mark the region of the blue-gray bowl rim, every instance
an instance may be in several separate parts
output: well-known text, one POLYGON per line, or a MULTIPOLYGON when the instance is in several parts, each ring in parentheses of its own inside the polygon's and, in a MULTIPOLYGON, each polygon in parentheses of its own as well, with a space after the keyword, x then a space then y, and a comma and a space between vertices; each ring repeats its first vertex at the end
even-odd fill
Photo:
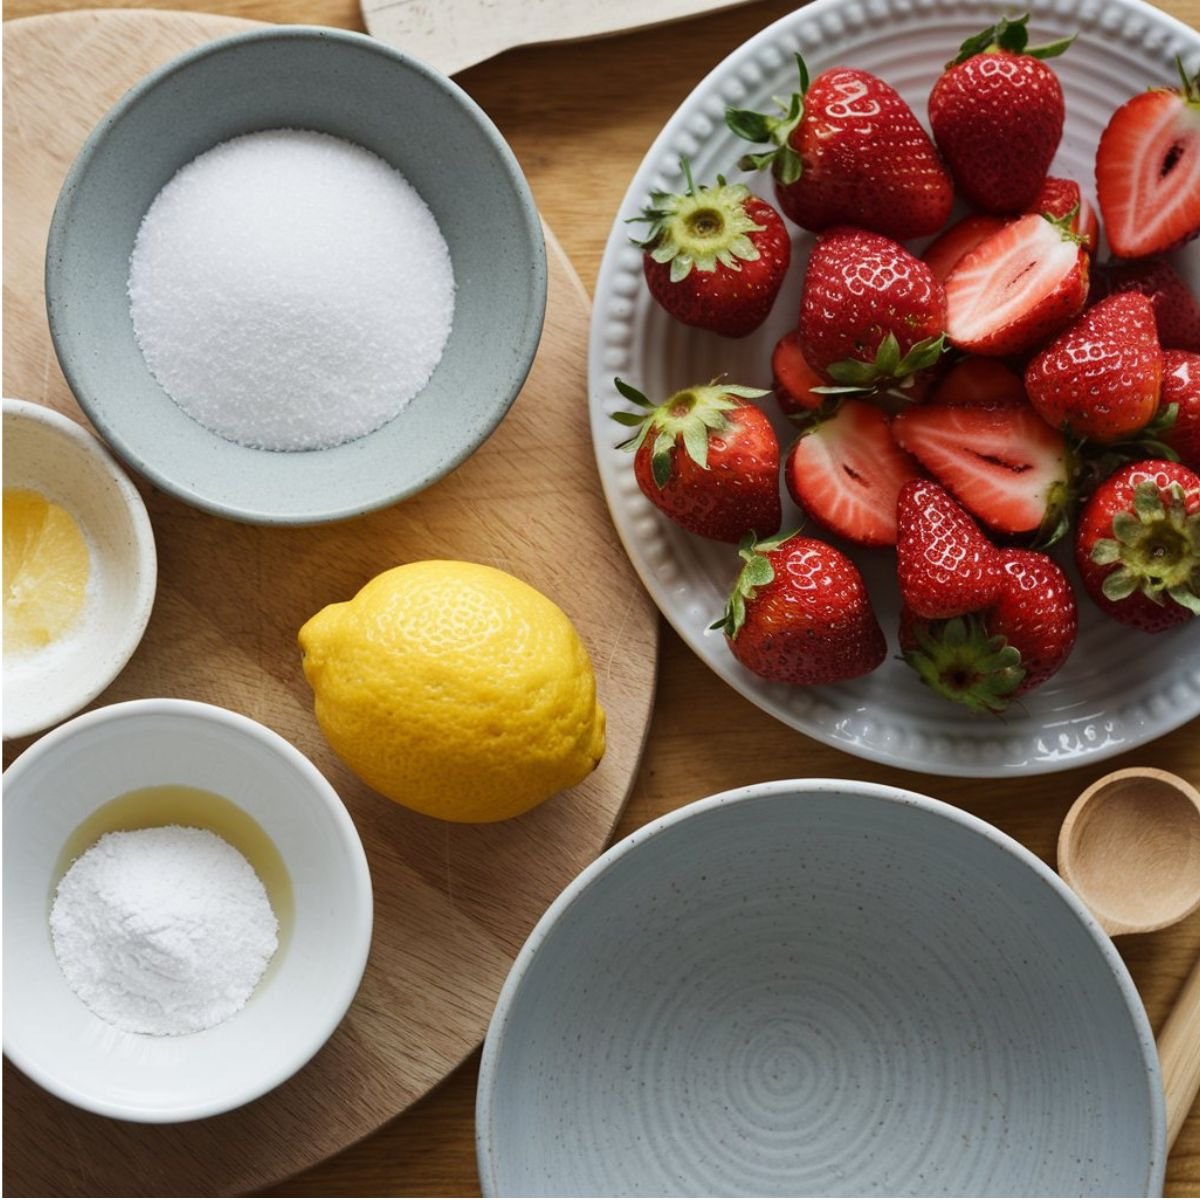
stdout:
POLYGON ((419 59, 361 32, 318 25, 271 25, 217 38, 178 54, 137 81, 113 104, 90 132, 68 170, 58 196, 49 226, 44 263, 44 291, 48 323, 55 354, 74 397, 109 447, 127 464, 159 487, 192 506, 221 517, 252 524, 303 526, 346 520, 393 505, 429 487, 458 467, 490 437, 509 411, 532 369, 544 325, 547 296, 547 259, 542 223, 529 184, 510 146, 483 108, 451 78, 419 59), (143 102, 161 82, 198 61, 228 52, 250 42, 309 40, 340 42, 368 49, 426 77, 471 114, 490 140, 518 195, 524 223, 523 233, 530 247, 536 319, 530 322, 517 349, 524 369, 515 373, 504 397, 478 436, 444 459, 437 470, 383 493, 368 503, 282 515, 265 510, 231 506, 201 494, 162 473, 132 450, 110 421, 93 415, 69 352, 64 348, 55 314, 62 260, 62 242, 78 185, 111 130, 131 108, 143 102))
POLYGON ((565 913, 581 899, 594 883, 630 852, 698 815, 720 808, 788 794, 851 792, 923 811, 965 827, 1025 864, 1073 912, 1097 946, 1116 983, 1131 1020, 1146 1069, 1152 1138, 1144 1196, 1161 1196, 1167 1161, 1165 1101, 1154 1035, 1140 997, 1123 959, 1106 933, 1076 894, 1050 867, 1019 842, 988 822, 952 805, 902 787, 859 780, 832 778, 806 778, 767 781, 734 788, 685 804, 624 837, 583 869, 558 895, 528 935, 503 984, 485 1037, 478 1078, 475 1118, 476 1159, 483 1196, 498 1196, 491 1112, 500 1056, 509 1016, 524 979, 540 947, 565 913))

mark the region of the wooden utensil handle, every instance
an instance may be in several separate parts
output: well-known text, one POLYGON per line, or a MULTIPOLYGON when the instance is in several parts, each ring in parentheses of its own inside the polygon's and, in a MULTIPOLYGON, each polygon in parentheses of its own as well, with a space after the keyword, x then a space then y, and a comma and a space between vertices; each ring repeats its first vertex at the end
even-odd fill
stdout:
POLYGON ((1167 1147, 1169 1152, 1182 1128, 1200 1087, 1200 959, 1197 959, 1173 1008, 1170 1013, 1158 1039, 1159 1057, 1166 1103, 1167 1123, 1167 1147))

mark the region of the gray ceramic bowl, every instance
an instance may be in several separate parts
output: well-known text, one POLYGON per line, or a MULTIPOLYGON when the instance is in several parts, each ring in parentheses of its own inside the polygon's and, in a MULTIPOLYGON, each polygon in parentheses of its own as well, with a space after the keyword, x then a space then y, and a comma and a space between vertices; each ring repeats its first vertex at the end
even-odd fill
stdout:
POLYGON ((213 42, 171 61, 130 90, 94 129, 66 179, 50 228, 46 268, 47 307, 54 344, 67 379, 85 412, 120 456, 164 489, 205 510, 253 522, 303 524, 350 517, 411 495, 446 474, 483 442, 512 404, 534 359, 544 317, 546 281, 544 240, 534 202, 515 158, 489 118, 459 87, 440 74, 371 38, 338 30, 294 26, 256 31, 213 42), (179 168, 224 139, 279 126, 319 130, 363 145, 400 170, 432 209, 450 249, 457 286, 455 320, 443 357, 423 391, 391 422, 365 437, 328 450, 285 453, 248 449, 211 433, 173 404, 149 372, 134 338, 126 292, 129 259, 140 220, 158 193, 179 168))
POLYGON ((485 1195, 1161 1195, 1165 1159, 1164 1106, 1152 1033, 1134 987, 1112 944, 1058 877, 1008 836, 946 804, 893 788, 839 779, 764 784, 698 801, 629 836, 586 869, 553 904, 525 944, 502 991, 483 1054, 477 1109, 478 1162, 485 1195))

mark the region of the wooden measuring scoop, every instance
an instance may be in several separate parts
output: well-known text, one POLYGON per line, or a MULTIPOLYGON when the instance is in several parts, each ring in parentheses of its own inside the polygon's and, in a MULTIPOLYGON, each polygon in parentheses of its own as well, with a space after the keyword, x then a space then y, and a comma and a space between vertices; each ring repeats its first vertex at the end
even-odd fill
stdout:
MULTIPOLYGON (((1176 775, 1152 768, 1129 768, 1106 775, 1083 792, 1070 809, 1060 832, 1057 850, 1059 872, 1110 936, 1155 931, 1179 921, 1200 908, 1200 791, 1176 775)), ((1167 1147, 1173 1145, 1200 1087, 1200 964, 1197 960, 1157 1040, 1167 1111, 1167 1147)))

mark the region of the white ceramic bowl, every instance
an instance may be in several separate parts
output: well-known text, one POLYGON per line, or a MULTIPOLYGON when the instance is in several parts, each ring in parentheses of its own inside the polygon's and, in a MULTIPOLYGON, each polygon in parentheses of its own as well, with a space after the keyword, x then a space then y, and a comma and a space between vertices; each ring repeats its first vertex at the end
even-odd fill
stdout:
MULTIPOLYGON (((1143 88, 1178 83, 1177 54, 1191 73, 1200 68, 1200 33, 1141 0, 1034 0, 1016 7, 993 0, 815 0, 786 15, 729 53, 696 87, 665 126, 638 168, 613 223, 596 284, 588 355, 591 427, 604 491, 619 535, 637 572, 667 619, 701 659, 744 697, 795 729, 847 752, 907 769, 951 775, 1031 774, 1073 768, 1130 750, 1200 715, 1200 620, 1151 637, 1107 619, 1081 591, 1079 642, 1062 670, 997 721, 937 697, 900 659, 897 643, 899 602, 893 551, 842 545, 860 566, 892 651, 882 666, 867 676, 826 687, 793 687, 765 682, 734 661, 720 632, 710 628, 722 611, 739 564, 733 548, 690 535, 657 512, 635 484, 631 455, 615 448, 626 437, 609 415, 628 406, 612 385, 618 375, 654 398, 718 376, 746 385, 771 387, 771 347, 797 320, 803 271, 814 238, 793 226, 793 267, 765 325, 745 339, 728 339, 680 325, 650 298, 626 218, 638 215, 652 191, 680 188, 680 155, 689 157, 696 181, 711 182, 719 172, 773 197, 769 177, 737 171, 736 159, 750 147, 724 128, 726 105, 774 112, 772 97, 790 95, 798 84, 794 52, 801 51, 812 75, 839 64, 876 72, 899 91, 926 126, 929 90, 962 41, 1006 13, 1028 10, 1034 44, 1078 32, 1078 40, 1053 65, 1066 95, 1066 123, 1051 173, 1076 179, 1094 201, 1093 163, 1098 138, 1114 108, 1143 88)), ((1194 241, 1171 257, 1194 290, 1200 290, 1200 241, 1194 241)), ((765 403, 786 451, 797 434, 768 397, 765 403)), ((784 529, 795 528, 800 514, 784 492, 784 529)), ((1068 545, 1057 551, 1069 576, 1077 580, 1068 545)))
POLYGON ((77 630, 46 650, 25 656, 4 657, 3 738, 23 737, 61 721, 89 703, 119 674, 140 642, 150 615, 156 591, 157 559, 152 527, 140 494, 101 443, 82 426, 48 408, 20 400, 3 399, 3 472, 5 488, 32 488, 60 504, 78 521, 91 550, 91 576, 87 600, 77 630))
POLYGON ((211 705, 157 698, 114 705, 82 715, 40 739, 5 772, 3 817, 4 1053, 34 1081, 68 1102, 110 1117, 147 1122, 187 1121, 230 1110, 262 1095, 302 1067, 332 1035, 357 991, 367 961, 372 929, 372 890, 366 857, 352 820, 335 791, 313 765, 278 734, 245 717, 211 705), (93 1014, 70 989, 54 955, 47 918, 64 847, 81 822, 107 801, 135 789, 172 783, 210 790, 232 801, 257 822, 277 848, 290 879, 293 909, 289 930, 281 920, 280 950, 246 1006, 226 1021, 200 1033, 166 1038, 122 1032, 93 1014))
POLYGON ((1111 943, 1063 882, 1023 847, 991 826, 940 802, 894 788, 840 779, 760 784, 693 803, 629 836, 590 865, 557 899, 529 937, 504 985, 483 1052, 477 1108, 478 1163, 485 1195, 545 1195, 1160 1195, 1166 1158, 1164 1106, 1152 1032, 1127 971, 1111 943))

